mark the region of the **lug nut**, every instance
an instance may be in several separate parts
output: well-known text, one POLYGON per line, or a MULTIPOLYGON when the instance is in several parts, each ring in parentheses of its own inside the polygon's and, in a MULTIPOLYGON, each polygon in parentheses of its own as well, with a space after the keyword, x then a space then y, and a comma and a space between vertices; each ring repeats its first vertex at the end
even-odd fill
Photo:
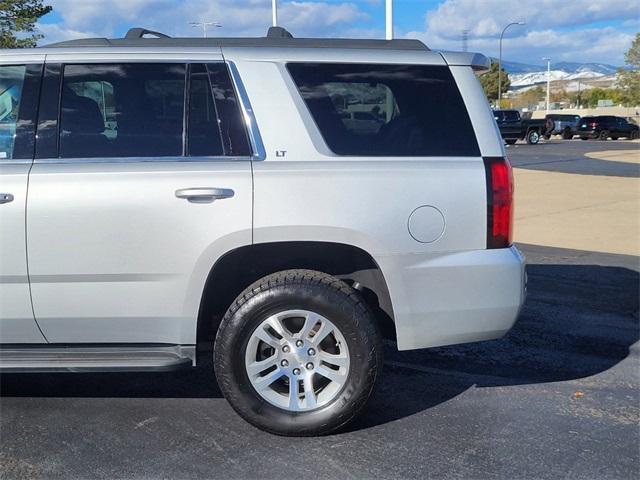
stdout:
POLYGON ((316 353, 315 349, 311 348, 309 348, 308 352, 307 352, 309 356, 314 356, 316 353))
POLYGON ((284 353, 288 353, 290 351, 290 347, 288 345, 284 345, 282 349, 284 353))
POLYGON ((301 340, 297 340, 296 342, 296 346, 298 347, 302 347, 304 344, 305 343, 301 340))
POLYGON ((289 364, 288 360, 284 359, 281 362, 281 366, 283 367, 287 367, 289 364))
POLYGON ((295 375, 299 375, 301 371, 300 370, 299 368, 294 368, 293 370, 293 374, 295 375))
POLYGON ((314 367, 313 363, 309 362, 306 365, 307 370, 312 370, 314 367))

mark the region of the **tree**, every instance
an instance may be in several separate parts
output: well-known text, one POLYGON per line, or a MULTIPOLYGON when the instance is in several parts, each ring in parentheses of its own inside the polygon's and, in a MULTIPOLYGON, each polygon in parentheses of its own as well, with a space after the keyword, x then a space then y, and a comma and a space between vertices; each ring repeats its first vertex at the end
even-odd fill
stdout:
POLYGON ((621 68, 618 72, 618 83, 623 103, 632 106, 636 106, 640 105, 640 33, 637 33, 635 38, 630 48, 625 55, 625 61, 631 68, 627 70, 621 68))
MULTIPOLYGON (((480 76, 480 81, 486 95, 490 101, 495 101, 498 97, 498 63, 493 61, 488 72, 485 73, 480 76)), ((503 68, 502 71, 501 92, 506 92, 510 86, 510 81, 507 73, 503 68)))
POLYGON ((35 24, 38 19, 51 11, 52 7, 43 5, 41 0, 0 0, 0 48, 17 48, 34 47, 42 35, 35 33, 35 24))

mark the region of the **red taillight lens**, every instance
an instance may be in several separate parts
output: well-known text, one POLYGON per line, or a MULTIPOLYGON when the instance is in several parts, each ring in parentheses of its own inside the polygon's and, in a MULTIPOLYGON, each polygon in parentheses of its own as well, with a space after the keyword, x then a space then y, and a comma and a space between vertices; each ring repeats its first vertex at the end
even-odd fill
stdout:
POLYGON ((591 122, 590 124, 589 122, 589 127, 593 129, 595 129, 598 125, 598 123, 596 122, 591 122))
POLYGON ((506 248, 512 244, 513 222, 513 196, 514 186, 511 166, 506 158, 498 157, 484 157, 487 189, 487 248, 506 248))

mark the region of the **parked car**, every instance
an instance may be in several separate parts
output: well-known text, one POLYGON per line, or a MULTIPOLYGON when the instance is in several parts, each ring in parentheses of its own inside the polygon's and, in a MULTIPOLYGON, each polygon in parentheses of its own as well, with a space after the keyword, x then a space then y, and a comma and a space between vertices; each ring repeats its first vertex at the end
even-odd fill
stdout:
POLYGON ((546 130, 545 134, 545 138, 549 138, 553 135, 561 135, 563 139, 572 139, 577 133, 581 118, 579 115, 565 114, 547 114, 544 118, 548 121, 545 125, 546 130))
POLYGON ((513 184, 511 169, 474 70, 488 68, 488 60, 479 54, 431 51, 417 40, 294 39, 283 29, 273 28, 265 38, 194 39, 172 38, 142 29, 132 29, 124 39, 80 39, 32 49, 0 51, 0 83, 20 91, 13 141, 0 160, 0 371, 9 372, 161 371, 191 367, 214 347, 213 360, 219 388, 239 415, 263 430, 284 435, 311 435, 332 432, 352 420, 364 407, 382 370, 382 334, 394 338, 400 351, 498 338, 512 327, 525 297, 524 259, 512 242, 513 184), (371 107, 371 129, 353 125, 340 115, 346 103, 371 107))
POLYGON ((577 133, 582 140, 593 139, 607 140, 609 138, 616 140, 619 138, 623 138, 635 139, 639 138, 639 126, 629 122, 624 117, 610 116, 584 116, 581 120, 577 133))
POLYGON ((546 131, 544 119, 522 119, 519 110, 494 110, 493 113, 502 137, 508 145, 512 145, 516 143, 518 139, 524 139, 530 144, 537 144, 546 131))

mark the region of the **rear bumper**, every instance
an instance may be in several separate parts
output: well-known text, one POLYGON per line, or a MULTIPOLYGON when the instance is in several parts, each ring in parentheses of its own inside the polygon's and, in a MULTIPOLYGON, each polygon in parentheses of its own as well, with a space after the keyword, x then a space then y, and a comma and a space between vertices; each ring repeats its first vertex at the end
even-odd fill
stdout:
POLYGON ((524 258, 516 247, 505 249, 470 251, 433 256, 411 255, 386 257, 381 261, 392 299, 399 351, 455 344, 498 338, 504 335, 513 325, 524 302, 526 294, 526 278, 524 258))
POLYGON ((599 131, 591 130, 586 130, 584 131, 578 130, 576 134, 578 136, 582 138, 588 138, 593 139, 598 138, 600 133, 599 131))

